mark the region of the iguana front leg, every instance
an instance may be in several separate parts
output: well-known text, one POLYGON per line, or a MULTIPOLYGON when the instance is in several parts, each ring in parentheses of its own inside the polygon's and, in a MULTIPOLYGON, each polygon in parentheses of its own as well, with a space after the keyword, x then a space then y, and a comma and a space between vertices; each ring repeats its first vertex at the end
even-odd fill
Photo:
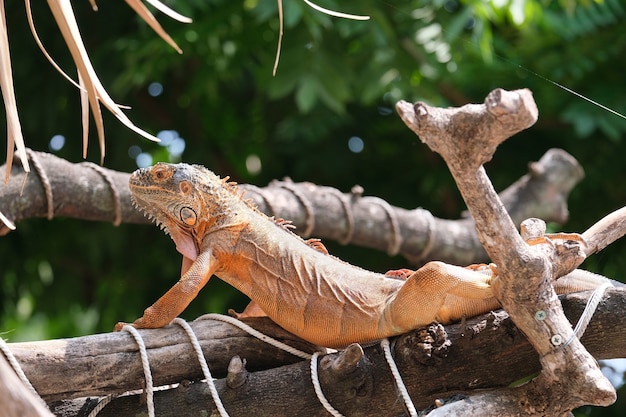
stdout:
MULTIPOLYGON (((210 251, 206 250, 198 255, 198 257, 192 262, 187 258, 184 259, 182 269, 183 274, 178 282, 151 306, 146 309, 142 317, 134 321, 131 325, 137 328, 157 328, 162 327, 168 324, 183 311, 205 285, 217 268, 218 264, 210 251)), ((119 331, 126 323, 121 322, 116 324, 115 331, 119 331)))

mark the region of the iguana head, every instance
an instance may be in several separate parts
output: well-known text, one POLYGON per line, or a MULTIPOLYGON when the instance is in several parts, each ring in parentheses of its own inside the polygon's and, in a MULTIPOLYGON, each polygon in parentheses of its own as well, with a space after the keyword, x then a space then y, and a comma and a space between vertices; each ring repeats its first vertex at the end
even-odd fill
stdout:
POLYGON ((129 183, 133 204, 150 218, 154 220, 164 231, 170 235, 176 244, 177 250, 187 258, 195 260, 199 252, 199 245, 208 229, 224 218, 224 210, 219 203, 227 196, 231 194, 228 183, 204 167, 195 165, 158 163, 152 167, 139 169, 134 172, 130 177, 129 183))

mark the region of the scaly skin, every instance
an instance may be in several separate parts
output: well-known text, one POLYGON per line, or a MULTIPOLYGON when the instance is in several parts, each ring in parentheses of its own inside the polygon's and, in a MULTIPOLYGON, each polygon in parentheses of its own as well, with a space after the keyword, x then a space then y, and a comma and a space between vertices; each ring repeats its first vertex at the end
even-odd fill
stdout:
MULTIPOLYGON (((243 199, 237 187, 203 167, 194 165, 160 163, 153 167, 134 171, 129 180, 134 204, 170 234, 183 258, 180 280, 131 325, 140 328, 157 328, 167 325, 182 312, 214 274, 251 298, 252 306, 245 310, 257 316, 260 309, 279 325, 298 336, 315 344, 331 347, 342 347, 354 342, 366 342, 404 333, 436 321, 448 323, 499 308, 490 286, 493 274, 489 268, 463 268, 439 262, 430 262, 416 271, 401 270, 383 275, 353 266, 327 254, 318 241, 305 241, 261 213, 243 199)), ((567 288, 567 292, 595 287, 599 282, 593 281, 567 288)), ((117 323, 116 330, 120 330, 124 323, 117 323)))

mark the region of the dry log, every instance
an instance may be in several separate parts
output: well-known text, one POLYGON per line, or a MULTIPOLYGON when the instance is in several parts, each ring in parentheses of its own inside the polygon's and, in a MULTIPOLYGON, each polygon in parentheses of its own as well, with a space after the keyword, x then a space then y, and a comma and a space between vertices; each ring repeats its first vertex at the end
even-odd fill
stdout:
MULTIPOLYGON (((144 376, 135 339, 125 332, 92 335, 83 337, 45 341, 10 343, 10 349, 18 360, 27 376, 41 397, 49 401, 92 395, 103 395, 136 389, 142 386, 144 376)), ((225 376, 230 359, 235 354, 248 359, 250 370, 267 369, 301 360, 281 350, 273 348, 232 325, 212 320, 199 320, 190 323, 200 342, 210 368, 217 376, 225 376)), ((154 385, 165 385, 187 380, 202 379, 202 374, 198 362, 187 336, 179 326, 171 325, 161 329, 145 329, 140 332, 145 341, 153 371, 154 385)), ((316 347, 290 334, 266 319, 255 321, 256 328, 303 351, 314 352, 316 347)))
MULTIPOLYGON (((549 281, 577 266, 586 256, 583 242, 572 237, 550 246, 530 247, 523 241, 482 167, 500 142, 536 120, 536 107, 528 91, 509 92, 495 89, 483 105, 470 105, 457 109, 435 109, 422 103, 397 105, 403 120, 446 160, 476 222, 481 241, 489 254, 499 265, 500 273, 494 283, 496 294, 518 326, 520 331, 498 314, 469 321, 472 326, 461 325, 456 340, 453 325, 446 334, 438 325, 399 337, 395 344, 396 360, 418 408, 426 408, 441 397, 472 395, 469 400, 463 399, 441 409, 440 415, 473 412, 480 403, 483 415, 519 414, 540 415, 547 414, 562 415, 582 404, 606 405, 614 399, 614 392, 583 346, 574 338, 570 344, 561 345, 572 333, 549 281), (519 388, 502 388, 520 377, 536 371, 541 373, 533 381, 519 388), (507 370, 518 370, 515 375, 503 372, 502 363, 512 363, 507 370), (452 365, 455 350, 465 353, 452 365), (485 347, 479 341, 497 334, 485 347), (526 350, 531 353, 521 361, 517 357, 526 350)), ((314 396, 308 380, 308 363, 301 363, 249 373, 232 357, 223 361, 225 370, 231 364, 231 377, 218 382, 218 388, 232 415, 248 415, 251 403, 271 415, 325 415, 314 396)), ((320 360, 320 380, 325 383, 324 392, 335 407, 350 415, 381 415, 381 406, 386 415, 400 415, 403 410, 378 346, 365 348, 364 357, 355 346, 340 357, 320 360)), ((181 383, 177 389, 164 391, 157 396, 157 407, 163 407, 163 415, 210 413, 213 406, 206 398, 204 384, 181 383)), ((94 366, 92 350, 77 367, 95 375, 101 387, 89 386, 86 396, 123 389, 102 376, 126 370, 130 365, 129 357, 139 362, 127 341, 126 350, 115 365, 101 368, 94 366)), ((607 322, 599 322, 602 333, 610 323, 616 329, 609 339, 623 349, 624 337, 618 334, 624 311, 615 322, 615 312, 624 306, 624 289, 611 290, 605 304, 619 297, 619 305, 613 306, 607 322)), ((122 415, 143 406, 128 395, 111 404, 101 415, 122 415)), ((387 226, 386 239, 389 253, 402 249, 398 226, 387 226)), ((55 404, 55 412, 66 416, 65 411, 91 407, 87 401, 65 401, 55 404)), ((310 202, 290 185, 281 185, 311 213, 310 202)), ((181 356, 168 362, 153 361, 156 370, 180 366, 181 356)), ((353 239, 355 222, 347 214, 345 242, 353 239)), ((50 394, 50 399, 79 395, 78 389, 65 389, 62 393, 50 394)), ((390 224, 397 224, 388 206, 378 205, 390 224)), ((345 214, 356 199, 340 198, 345 214)), ((63 353, 68 340, 55 355, 62 363, 70 357, 63 353)), ((181 381, 181 377, 171 378, 160 375, 157 381, 181 381)), ((134 384, 141 381, 141 372, 129 376, 134 384)), ((42 388, 53 390, 50 381, 38 381, 42 388)), ((305 232, 315 230, 305 215, 305 232)), ((608 345, 606 336, 596 335, 604 348, 608 345)), ((164 347, 158 343, 150 348, 153 354, 164 347)), ((55 212, 48 193, 48 213, 55 212)), ((542 237, 543 230, 531 232, 531 237, 542 237)), ((32 362, 38 373, 41 356, 32 362)), ((115 221, 124 220, 119 207, 115 221)), ((594 244, 592 251, 602 248, 602 244, 594 244)), ((100 169, 92 169, 107 179, 100 169)), ((270 201, 260 192, 261 199, 270 201)), ((170 329, 152 331, 160 333, 170 329)))
MULTIPOLYGON (((495 395, 513 382, 537 373, 541 368, 538 356, 528 341, 502 310, 471 319, 463 323, 446 326, 444 333, 435 325, 397 337, 394 346, 395 359, 416 407, 421 410, 432 408, 436 400, 451 402, 485 390, 495 390, 495 395)), ((232 388, 223 379, 216 381, 221 398, 231 417, 249 415, 252 403, 256 415, 327 417, 327 412, 320 405, 313 391, 308 361, 300 361, 290 365, 249 372, 244 383, 232 388)), ((360 360, 354 357, 339 366, 324 366, 324 356, 319 364, 323 391, 331 404, 346 416, 402 416, 404 411, 378 344, 364 348, 365 357, 360 360)), ((180 385, 176 388, 155 392, 155 406, 159 416, 179 416, 183 411, 187 415, 210 415, 215 409, 205 384, 197 381, 199 373, 197 361, 186 353, 192 349, 181 344, 168 356, 173 366, 167 366, 171 373, 176 366, 191 370, 188 376, 177 375, 180 385)), ((626 356, 626 329, 622 324, 626 316, 626 288, 615 288, 607 292, 582 340, 587 348, 598 360, 626 356)), ((28 377, 35 377, 39 371, 36 361, 49 363, 42 378, 50 379, 49 385, 86 381, 95 376, 95 370, 78 369, 73 376, 62 370, 72 368, 71 363, 63 364, 64 358, 58 354, 49 357, 45 346, 51 342, 38 342, 37 351, 27 355, 38 360, 23 362, 28 377), (53 367, 54 362, 61 372, 57 374, 53 367)), ((136 415, 146 410, 141 395, 131 395, 114 400, 99 413, 100 417, 136 415)), ((140 378, 134 377, 139 361, 136 351, 129 347, 121 350, 129 359, 107 370, 108 376, 118 381, 127 378, 135 380, 134 389, 142 388, 140 378)), ((98 403, 93 397, 52 402, 53 412, 60 417, 83 416, 98 403)), ((577 293, 563 297, 564 308, 572 323, 577 321, 590 293, 577 293)), ((230 359, 211 349, 204 349, 214 375, 223 378, 230 359)), ((232 345, 233 339, 222 339, 216 342, 231 355, 240 354, 238 349, 254 341, 244 337, 246 341, 232 345)), ((152 346, 159 333, 172 333, 172 328, 143 333, 148 346, 152 346)), ((249 368, 258 368, 256 355, 245 354, 249 368)), ((158 368, 167 365, 160 362, 153 365, 153 373, 162 374, 158 368)), ((114 387, 111 383, 100 395, 111 393, 114 387)), ((92 343, 99 343, 91 335, 88 340, 92 343)), ((95 367, 100 359, 93 357, 95 367)), ((77 384, 74 394, 80 395, 77 384)), ((330 354, 331 359, 340 354, 330 354)))
MULTIPOLYGON (((433 259, 464 265, 486 260, 486 254, 477 238, 472 218, 454 220, 437 219, 425 209, 408 210, 392 206, 380 198, 362 196, 362 189, 355 187, 351 193, 342 193, 334 188, 287 181, 275 181, 263 189, 248 184, 241 186, 264 213, 293 221, 297 232, 306 237, 310 235, 354 244, 403 255, 410 263, 417 264, 433 259)), ((100 221, 142 223, 148 223, 147 219, 132 207, 127 183, 129 174, 105 169, 90 163, 74 164, 50 154, 29 152, 35 169, 27 176, 17 162, 13 166, 9 184, 0 187, 0 219, 4 216, 12 224, 31 217, 69 217, 100 221)), ((584 176, 582 168, 572 156, 561 150, 551 149, 539 161, 529 165, 529 172, 501 193, 503 202, 516 224, 531 216, 562 224, 569 218, 566 201, 570 191, 584 176)), ((8 233, 11 229, 0 220, 0 235, 8 233)))
POLYGON ((53 417, 52 413, 47 409, 40 399, 35 396, 31 391, 24 386, 2 354, 0 354, 0 408, 2 417, 53 417))

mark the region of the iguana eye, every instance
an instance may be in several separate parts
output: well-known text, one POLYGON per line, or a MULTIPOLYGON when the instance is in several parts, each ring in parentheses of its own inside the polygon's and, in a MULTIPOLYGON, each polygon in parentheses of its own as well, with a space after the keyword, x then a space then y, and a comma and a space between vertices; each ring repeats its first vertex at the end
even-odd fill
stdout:
POLYGON ((188 207, 183 207, 180 211, 180 217, 181 221, 190 226, 194 226, 195 225, 197 220, 197 216, 194 210, 188 207))

